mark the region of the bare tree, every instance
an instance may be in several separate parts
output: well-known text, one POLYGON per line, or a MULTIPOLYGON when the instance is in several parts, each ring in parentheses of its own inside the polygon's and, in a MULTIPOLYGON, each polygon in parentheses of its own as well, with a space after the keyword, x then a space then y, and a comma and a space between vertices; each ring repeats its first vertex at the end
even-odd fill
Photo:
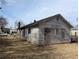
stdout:
POLYGON ((0 16, 4 13, 3 10, 4 5, 5 6, 7 2, 4 0, 0 0, 0 14, 1 12, 0 16))
POLYGON ((20 21, 17 23, 18 29, 20 29, 22 23, 20 21))
POLYGON ((2 17, 0 17, 0 26, 4 26, 8 23, 7 22, 6 18, 2 17))
POLYGON ((4 0, 0 0, 0 9, 2 9, 2 6, 6 4, 6 1, 4 0))
POLYGON ((17 29, 17 33, 19 37, 20 36, 21 30, 20 29, 22 25, 23 27, 23 22, 21 21, 15 21, 15 28, 17 29))
POLYGON ((15 28, 21 29, 19 28, 24 25, 22 21, 16 21, 15 24, 15 28))
POLYGON ((0 17, 0 27, 2 31, 3 31, 3 30, 8 23, 7 22, 6 18, 2 17, 0 17))

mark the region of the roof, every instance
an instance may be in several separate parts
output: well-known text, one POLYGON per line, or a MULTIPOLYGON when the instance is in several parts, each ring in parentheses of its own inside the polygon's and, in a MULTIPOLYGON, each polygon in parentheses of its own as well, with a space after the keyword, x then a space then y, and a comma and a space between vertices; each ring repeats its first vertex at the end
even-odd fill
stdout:
POLYGON ((70 28, 74 28, 73 27, 61 14, 56 14, 56 15, 48 17, 38 21, 36 21, 27 25, 21 27, 20 29, 28 28, 31 27, 39 25, 39 23, 51 20, 51 18, 58 17, 62 17, 65 23, 66 22, 69 26, 70 28))

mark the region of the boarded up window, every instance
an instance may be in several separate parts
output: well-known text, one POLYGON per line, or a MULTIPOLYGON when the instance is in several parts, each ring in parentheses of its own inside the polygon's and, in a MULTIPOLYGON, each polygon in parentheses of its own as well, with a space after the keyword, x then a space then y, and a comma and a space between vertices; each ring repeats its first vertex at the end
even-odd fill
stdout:
POLYGON ((65 36, 64 32, 63 33, 63 30, 61 34, 63 39, 65 36))
POLYGON ((56 31, 56 36, 58 34, 59 30, 57 28, 56 31))
POLYGON ((26 28, 25 30, 25 36, 29 35, 28 34, 28 32, 26 28))
POLYGON ((31 28, 28 29, 28 34, 32 33, 31 32, 31 28))
POLYGON ((58 35, 59 31, 59 29, 55 29, 55 35, 58 35))
POLYGON ((22 30, 22 36, 25 37, 25 30, 26 29, 22 30))
POLYGON ((65 31, 63 29, 61 32, 61 37, 64 38, 65 38, 65 31))
POLYGON ((45 28, 45 33, 46 33, 50 32, 50 28, 45 28))

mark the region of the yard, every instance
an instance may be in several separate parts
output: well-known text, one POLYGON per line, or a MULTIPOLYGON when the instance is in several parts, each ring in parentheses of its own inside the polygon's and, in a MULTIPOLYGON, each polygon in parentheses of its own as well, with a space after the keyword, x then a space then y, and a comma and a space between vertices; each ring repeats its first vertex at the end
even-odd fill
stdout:
POLYGON ((9 38, 0 38, 0 59, 77 59, 77 43, 71 43, 57 44, 46 46, 35 46, 31 44, 26 41, 20 40, 21 39, 11 38, 7 39, 9 38))

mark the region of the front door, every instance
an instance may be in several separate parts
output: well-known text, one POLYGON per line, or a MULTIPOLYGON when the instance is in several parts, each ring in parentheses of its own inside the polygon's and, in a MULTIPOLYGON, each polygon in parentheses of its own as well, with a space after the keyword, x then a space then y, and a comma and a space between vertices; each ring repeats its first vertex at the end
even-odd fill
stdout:
POLYGON ((23 30, 23 32, 22 36, 25 37, 25 30, 23 30))
POLYGON ((49 44, 50 43, 51 35, 50 37, 51 29, 49 28, 45 28, 44 31, 44 40, 45 44, 49 44))

